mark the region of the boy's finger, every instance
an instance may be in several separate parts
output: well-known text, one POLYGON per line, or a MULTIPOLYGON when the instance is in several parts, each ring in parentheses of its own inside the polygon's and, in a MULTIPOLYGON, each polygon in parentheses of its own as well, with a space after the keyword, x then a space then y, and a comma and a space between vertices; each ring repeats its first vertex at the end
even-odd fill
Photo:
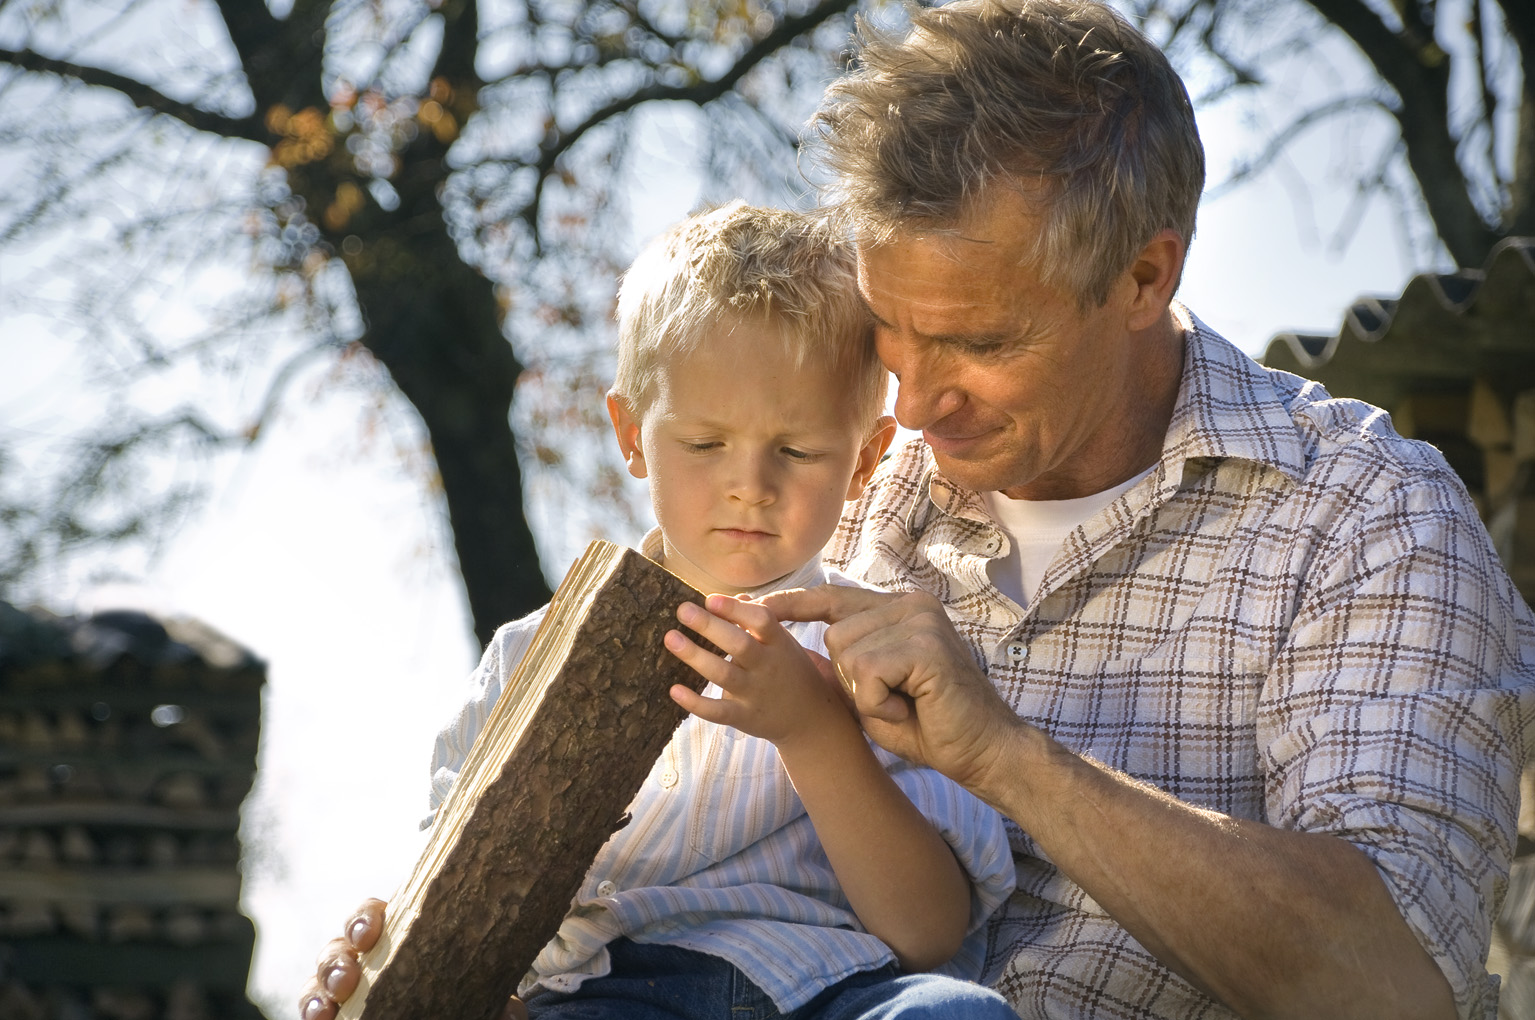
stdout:
POLYGON ((706 679, 725 689, 729 688, 733 669, 730 663, 697 645, 678 630, 671 630, 664 635, 663 643, 670 652, 706 679))
MULTIPOLYGON (((682 603, 675 612, 679 621, 716 646, 723 652, 737 659, 749 653, 758 643, 753 637, 740 627, 692 603, 682 603)), ((733 600, 727 599, 723 601, 735 604, 733 600)))
POLYGON ((712 614, 745 630, 760 642, 766 642, 782 629, 776 617, 767 607, 753 601, 719 595, 709 595, 704 606, 712 614))
POLYGON ((678 705, 691 714, 712 723, 727 724, 732 716, 733 707, 723 699, 708 698, 679 683, 669 688, 669 694, 678 705))

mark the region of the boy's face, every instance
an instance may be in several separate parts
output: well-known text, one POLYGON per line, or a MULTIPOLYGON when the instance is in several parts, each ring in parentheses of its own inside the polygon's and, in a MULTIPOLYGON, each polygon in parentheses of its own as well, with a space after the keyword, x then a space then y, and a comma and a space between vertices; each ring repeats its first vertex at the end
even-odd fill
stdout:
POLYGON ((772 323, 724 323, 702 348, 663 366, 657 392, 638 420, 618 399, 608 397, 616 435, 632 475, 649 480, 654 512, 663 534, 666 567, 706 593, 738 593, 785 577, 816 555, 831 536, 845 501, 859 495, 894 433, 894 421, 886 418, 869 438, 835 372, 813 361, 796 370, 772 323))

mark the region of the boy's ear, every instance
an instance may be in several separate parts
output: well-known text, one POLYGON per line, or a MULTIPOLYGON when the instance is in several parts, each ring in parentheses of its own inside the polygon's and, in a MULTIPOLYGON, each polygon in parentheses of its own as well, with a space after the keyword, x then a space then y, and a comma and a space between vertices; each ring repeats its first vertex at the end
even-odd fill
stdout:
POLYGON ((852 500, 861 496, 879 462, 895 436, 897 424, 893 417, 885 415, 878 419, 870 436, 859 451, 855 469, 849 484, 846 500, 852 500))
POLYGON ((641 432, 640 425, 622 399, 610 391, 606 398, 607 407, 619 447, 631 475, 636 478, 642 479, 647 477, 647 469, 641 443, 641 432))

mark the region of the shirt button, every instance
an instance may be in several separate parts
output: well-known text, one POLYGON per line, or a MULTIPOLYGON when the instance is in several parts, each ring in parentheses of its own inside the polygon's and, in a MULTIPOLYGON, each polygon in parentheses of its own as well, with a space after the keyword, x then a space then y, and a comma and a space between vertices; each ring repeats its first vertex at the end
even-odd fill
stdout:
POLYGON ((659 777, 659 781, 662 787, 669 789, 675 786, 678 781, 678 775, 676 771, 670 768, 663 771, 659 777))
POLYGON ((614 895, 617 891, 617 887, 612 881, 604 880, 598 884, 596 891, 599 896, 604 897, 609 897, 614 895))
POLYGON ((1029 653, 1029 648, 1027 644, 1020 642, 1012 642, 1007 647, 1007 652, 1009 660, 1013 665, 1019 665, 1027 660, 1029 653))

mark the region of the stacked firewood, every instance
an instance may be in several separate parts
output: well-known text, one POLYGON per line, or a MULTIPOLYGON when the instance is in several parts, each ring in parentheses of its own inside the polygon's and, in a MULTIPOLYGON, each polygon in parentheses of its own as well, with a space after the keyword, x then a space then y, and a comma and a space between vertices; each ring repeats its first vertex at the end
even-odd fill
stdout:
POLYGON ((1531 491, 1532 469, 1535 465, 1535 389, 1500 392, 1488 378, 1479 377, 1466 386, 1441 389, 1424 389, 1406 394, 1392 411, 1393 424, 1401 434, 1431 442, 1439 448, 1465 482, 1504 563, 1527 601, 1535 601, 1535 492, 1531 491))
POLYGON ((244 995, 255 931, 240 909, 239 808, 254 779, 265 666, 251 654, 203 625, 183 620, 161 622, 137 612, 102 613, 82 620, 0 605, 0 1017, 25 1020, 68 1017, 137 1020, 260 1017, 244 995))

